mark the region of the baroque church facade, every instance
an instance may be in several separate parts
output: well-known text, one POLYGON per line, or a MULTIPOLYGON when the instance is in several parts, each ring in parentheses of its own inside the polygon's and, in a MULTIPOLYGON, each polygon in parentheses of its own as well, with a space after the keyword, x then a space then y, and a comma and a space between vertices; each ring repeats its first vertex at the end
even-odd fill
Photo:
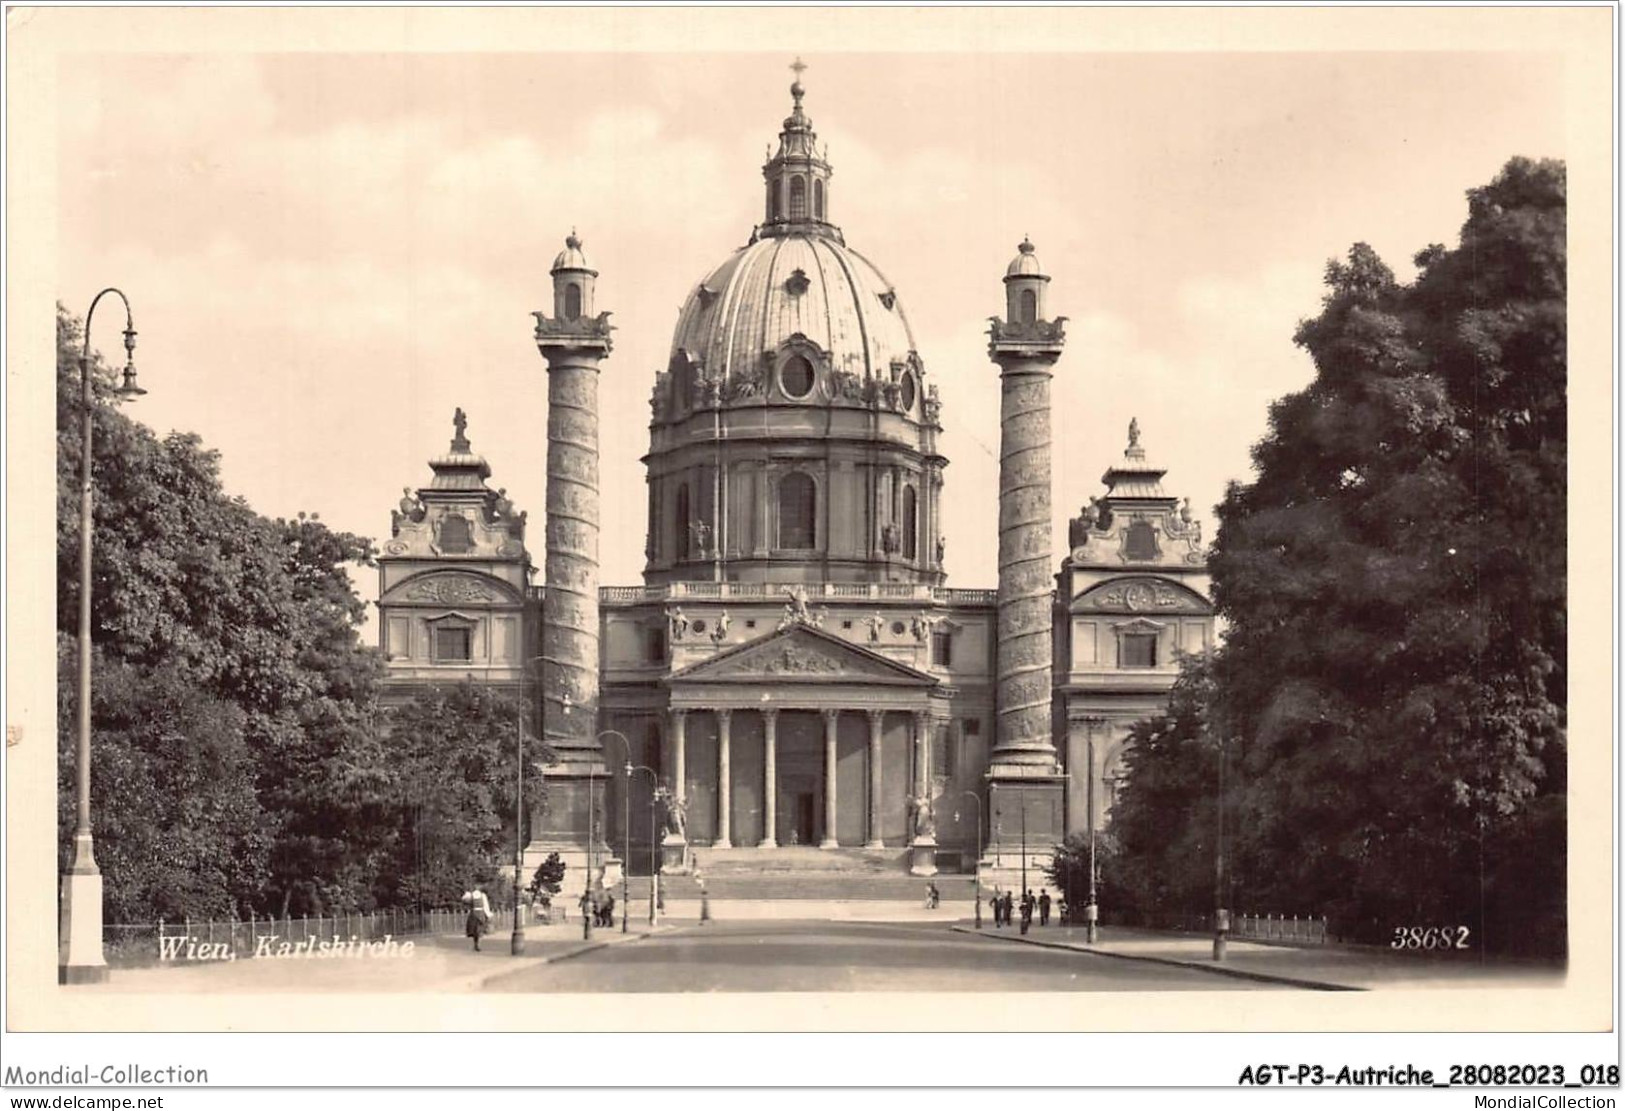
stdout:
POLYGON ((558 758, 548 769, 548 805, 530 816, 527 872, 548 852, 610 859, 628 838, 634 863, 665 850, 669 867, 682 866, 681 844, 707 852, 852 851, 919 873, 1013 868, 1018 851, 1039 863, 1066 833, 1104 825, 1132 723, 1164 706, 1182 653, 1209 649, 1215 630, 1198 524, 1163 484, 1132 425, 1126 450, 1071 526, 1062 558, 1051 553, 1049 380, 1065 348, 1064 320, 1047 314, 1048 282, 1031 243, 1023 241, 1004 278, 1007 311, 990 328, 990 354, 1002 379, 998 586, 949 587, 944 573, 942 407, 895 287, 832 223, 832 169, 818 146, 798 78, 776 150, 763 168, 763 223, 690 291, 650 398, 646 564, 640 586, 598 582, 598 370, 613 348, 609 314, 596 308, 593 272, 573 232, 553 265, 554 305, 536 313, 535 338, 548 370, 548 466, 542 582, 535 582, 535 539, 470 441, 461 409, 448 451, 429 460, 430 482, 405 491, 380 557, 380 635, 390 698, 465 678, 506 687, 528 700, 558 758))

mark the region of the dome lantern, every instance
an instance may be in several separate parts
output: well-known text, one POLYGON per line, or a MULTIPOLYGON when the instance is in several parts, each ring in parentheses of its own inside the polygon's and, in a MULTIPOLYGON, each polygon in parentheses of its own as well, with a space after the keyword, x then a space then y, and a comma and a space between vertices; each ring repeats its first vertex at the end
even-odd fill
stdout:
POLYGON ((759 234, 770 237, 813 232, 838 236, 838 232, 829 224, 829 186, 832 170, 826 158, 818 149, 817 136, 801 104, 805 91, 799 78, 806 66, 798 57, 790 67, 797 76, 789 90, 793 100, 792 112, 783 122, 778 149, 763 166, 766 193, 764 218, 759 234))

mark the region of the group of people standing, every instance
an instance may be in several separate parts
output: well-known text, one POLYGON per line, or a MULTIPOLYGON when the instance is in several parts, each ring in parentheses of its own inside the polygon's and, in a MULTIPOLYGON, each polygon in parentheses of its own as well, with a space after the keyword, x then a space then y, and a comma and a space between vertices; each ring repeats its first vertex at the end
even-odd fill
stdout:
POLYGON ((581 907, 583 915, 592 914, 594 925, 600 927, 612 927, 614 923, 615 898, 608 889, 602 889, 594 893, 584 892, 581 899, 581 907))
MULTIPOLYGON (((1046 889, 1042 889, 1036 898, 1028 888, 1020 898, 1019 905, 1021 933, 1026 933, 1030 927, 1036 913, 1040 925, 1048 926, 1052 907, 1052 900, 1046 889)), ((1015 898, 1010 891, 995 888, 991 902, 994 912, 995 926, 1000 928, 1013 924, 1013 916, 1017 908, 1015 898)))

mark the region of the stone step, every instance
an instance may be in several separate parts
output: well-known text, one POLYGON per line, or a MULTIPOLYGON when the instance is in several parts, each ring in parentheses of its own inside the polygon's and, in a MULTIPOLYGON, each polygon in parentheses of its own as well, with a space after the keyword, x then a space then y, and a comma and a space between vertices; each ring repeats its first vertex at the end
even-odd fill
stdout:
MULTIPOLYGON (((768 901, 855 901, 924 904, 927 880, 902 874, 879 876, 804 873, 793 875, 767 875, 705 876, 705 890, 713 900, 768 901)), ((972 876, 939 876, 933 878, 942 901, 973 901, 976 895, 972 876)), ((675 900, 698 900, 701 887, 693 876, 662 875, 661 881, 662 897, 669 903, 675 900)), ((634 906, 648 898, 649 878, 633 876, 627 888, 634 906)), ((616 885, 615 896, 621 899, 621 887, 616 885)))

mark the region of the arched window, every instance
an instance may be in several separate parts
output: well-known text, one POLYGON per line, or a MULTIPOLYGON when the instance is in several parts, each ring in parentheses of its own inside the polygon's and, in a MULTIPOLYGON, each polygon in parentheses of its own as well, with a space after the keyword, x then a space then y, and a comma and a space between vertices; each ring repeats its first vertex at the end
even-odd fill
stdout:
POLYGON ((453 554, 467 553, 473 549, 473 541, 469 522, 461 516, 450 515, 442 519, 440 531, 440 547, 443 552, 453 554))
POLYGON ((918 542, 917 498, 913 486, 905 486, 902 501, 902 538, 903 558, 907 561, 915 561, 918 555, 918 542))
POLYGON ((814 218, 820 221, 824 219, 824 185, 820 179, 815 179, 813 186, 813 206, 814 218))
POLYGON ((565 317, 569 320, 576 320, 581 316, 582 308, 582 294, 580 286, 576 283, 572 282, 567 284, 565 291, 565 317))
POLYGON ((782 203, 779 182, 775 180, 768 183, 768 192, 769 214, 770 220, 779 220, 782 215, 782 203))
POLYGON ((1021 323, 1031 324, 1037 321, 1037 300, 1035 291, 1028 289, 1020 292, 1020 309, 1021 323))
POLYGON ((816 547, 817 532, 816 523, 816 487, 812 477, 799 473, 790 473, 779 482, 778 508, 779 512, 779 547, 787 549, 811 549, 816 547))
POLYGON ((797 175, 790 178, 789 207, 789 215, 791 220, 805 220, 807 216, 806 180, 801 176, 797 175))
POLYGON ((675 548, 678 560, 685 560, 689 558, 690 550, 690 503, 688 486, 684 483, 678 486, 675 501, 675 548))

